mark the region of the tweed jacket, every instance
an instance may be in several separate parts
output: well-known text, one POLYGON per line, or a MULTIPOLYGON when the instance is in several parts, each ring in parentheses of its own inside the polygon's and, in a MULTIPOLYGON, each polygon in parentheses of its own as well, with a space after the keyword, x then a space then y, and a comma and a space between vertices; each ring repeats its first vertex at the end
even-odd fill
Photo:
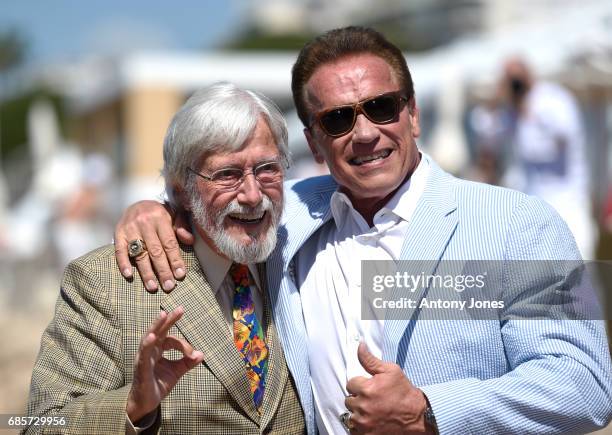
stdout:
MULTIPOLYGON (((519 302, 543 288, 564 288, 565 283, 555 281, 564 275, 551 266, 563 260, 579 261, 580 257, 571 233, 555 211, 541 200, 511 190, 458 179, 443 171, 426 155, 431 168, 425 189, 412 216, 400 255, 401 260, 427 260, 430 269, 421 271, 426 275, 448 264, 474 260, 492 262, 508 272, 494 291, 504 293, 507 306, 499 318, 490 320, 426 319, 422 311, 416 310, 403 318, 384 321, 382 359, 398 364, 413 383, 425 392, 434 412, 441 434, 585 433, 606 425, 612 417, 612 368, 602 316, 578 320, 553 320, 545 304, 534 316, 538 320, 513 320, 519 302), (538 262, 549 265, 543 273, 527 273, 516 265, 538 262)), ((310 433, 315 433, 315 415, 309 373, 314 370, 303 347, 307 340, 307 329, 302 316, 300 291, 295 278, 295 255, 312 234, 326 225, 333 225, 329 199, 338 186, 330 176, 324 176, 285 183, 285 205, 276 248, 267 262, 268 283, 275 321, 289 367, 296 381, 310 433)), ((412 296, 418 304, 428 290, 423 289, 412 296)))
MULTIPOLYGON (((196 349, 204 353, 204 362, 184 375, 161 405, 161 417, 149 432, 193 434, 257 434, 262 433, 297 434, 305 432, 303 413, 284 356, 270 312, 269 303, 265 301, 263 325, 269 350, 269 364, 262 414, 258 414, 251 396, 243 362, 236 348, 213 291, 207 281, 191 248, 183 247, 182 253, 188 272, 172 293, 147 293, 138 276, 129 283, 121 276, 115 262, 113 245, 98 249, 72 262, 65 270, 54 318, 44 333, 33 373, 27 412, 29 416, 65 416, 66 428, 45 428, 46 432, 85 434, 125 433, 127 397, 133 376, 134 359, 142 337, 161 309, 169 312, 182 304, 186 312, 168 334, 184 338, 196 349)), ((168 358, 177 359, 181 353, 174 350, 165 353, 168 358)), ((25 431, 32 434, 42 427, 30 427, 25 431)), ((265 269, 262 265, 260 277, 265 277, 265 269)))

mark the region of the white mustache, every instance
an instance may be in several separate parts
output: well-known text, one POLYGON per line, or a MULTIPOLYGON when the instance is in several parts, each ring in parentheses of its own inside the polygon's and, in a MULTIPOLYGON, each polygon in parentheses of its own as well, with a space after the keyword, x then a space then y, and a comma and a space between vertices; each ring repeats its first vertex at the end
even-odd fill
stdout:
POLYGON ((251 216, 258 217, 263 215, 267 211, 273 211, 273 204, 268 196, 264 195, 261 203, 254 207, 239 204, 236 198, 226 205, 223 209, 219 211, 216 220, 218 227, 222 223, 226 216, 230 214, 238 214, 246 216, 251 216))

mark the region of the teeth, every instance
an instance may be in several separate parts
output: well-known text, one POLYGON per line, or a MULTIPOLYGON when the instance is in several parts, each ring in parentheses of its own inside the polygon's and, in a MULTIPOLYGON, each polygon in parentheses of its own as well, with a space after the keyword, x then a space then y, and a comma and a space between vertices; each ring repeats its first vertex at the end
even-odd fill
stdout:
POLYGON ((385 158, 389 156, 391 152, 392 151, 387 149, 370 155, 357 157, 351 160, 352 164, 360 165, 366 162, 370 162, 376 160, 385 158))
POLYGON ((229 215, 231 218, 243 221, 254 221, 261 220, 266 212, 261 213, 257 215, 245 214, 231 214, 229 215))

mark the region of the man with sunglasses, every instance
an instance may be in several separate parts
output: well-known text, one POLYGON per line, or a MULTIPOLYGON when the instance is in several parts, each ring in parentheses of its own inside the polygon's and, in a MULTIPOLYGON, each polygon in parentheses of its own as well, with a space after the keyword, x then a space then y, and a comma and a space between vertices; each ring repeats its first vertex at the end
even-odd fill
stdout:
MULTIPOLYGON (((303 47, 292 70, 292 95, 315 161, 327 164, 331 175, 292 182, 285 185, 285 207, 277 247, 266 263, 270 297, 289 368, 294 375, 310 433, 316 425, 321 433, 494 433, 578 433, 605 426, 612 416, 612 368, 601 321, 553 321, 545 304, 528 305, 537 320, 519 319, 526 296, 550 296, 543 290, 572 287, 560 271, 514 276, 515 261, 580 259, 571 234, 556 213, 540 200, 512 191, 460 180, 445 173, 415 145, 420 130, 412 80, 402 53, 379 33, 367 28, 350 27, 329 31, 303 47), (454 312, 447 320, 429 319, 422 309, 407 309, 402 317, 364 319, 360 260, 429 260, 421 271, 424 276, 448 265, 444 261, 488 260, 502 266, 504 279, 491 293, 504 291, 506 307, 495 319, 459 321, 454 312)), ((174 253, 176 245, 170 217, 159 204, 147 202, 129 208, 118 226, 115 239, 119 268, 130 270, 126 247, 130 240, 145 236, 152 255, 135 259, 142 279, 153 282, 152 262, 166 292, 172 290, 174 278, 184 277, 184 267, 174 253)), ((424 288, 413 296, 418 305, 430 289, 424 288)), ((178 234, 188 242, 189 236, 182 228, 178 234)))

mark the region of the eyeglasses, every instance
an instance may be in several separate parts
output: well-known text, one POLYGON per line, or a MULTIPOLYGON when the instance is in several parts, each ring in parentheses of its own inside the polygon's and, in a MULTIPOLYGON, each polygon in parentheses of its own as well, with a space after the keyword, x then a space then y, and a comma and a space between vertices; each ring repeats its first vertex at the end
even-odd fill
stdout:
POLYGON ((317 114, 310 126, 311 128, 317 121, 322 130, 328 135, 332 137, 339 137, 344 135, 351 131, 355 125, 358 114, 362 113, 367 119, 376 124, 385 124, 390 123, 397 119, 402 107, 408 100, 408 98, 400 94, 400 90, 368 98, 351 105, 338 106, 321 112, 317 114))
POLYGON ((237 189, 242 183, 247 174, 251 173, 262 187, 267 187, 281 182, 283 178, 284 166, 279 159, 275 160, 263 162, 253 166, 251 170, 246 170, 236 167, 228 167, 217 170, 209 175, 202 174, 190 167, 186 168, 192 173, 214 184, 216 188, 228 191, 237 189))

